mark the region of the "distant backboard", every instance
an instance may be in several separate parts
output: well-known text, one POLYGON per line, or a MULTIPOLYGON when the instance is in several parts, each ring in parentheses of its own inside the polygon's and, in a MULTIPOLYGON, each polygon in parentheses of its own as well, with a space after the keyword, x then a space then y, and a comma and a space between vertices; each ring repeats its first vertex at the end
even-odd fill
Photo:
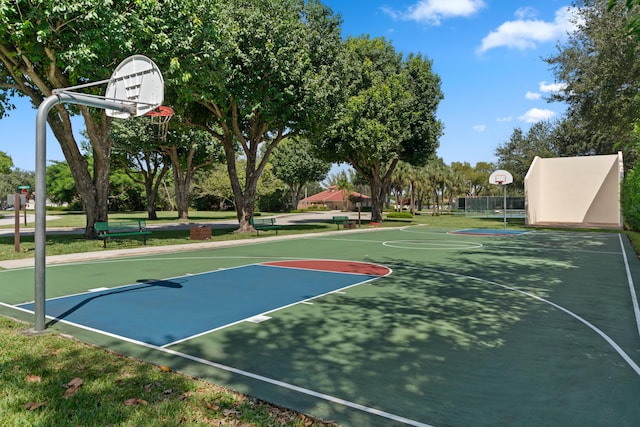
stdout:
MULTIPOLYGON (((164 96, 164 81, 160 70, 152 60, 142 55, 133 55, 124 60, 114 71, 108 83, 105 95, 106 100, 126 103, 130 103, 136 107, 133 116, 141 116, 163 104, 164 96)), ((106 109, 106 114, 111 117, 122 118, 129 118, 131 114, 121 111, 106 109)))
POLYGON ((498 185, 502 185, 511 184, 513 181, 513 176, 508 171, 502 170, 498 170, 493 172, 490 176, 489 181, 490 184, 498 185))

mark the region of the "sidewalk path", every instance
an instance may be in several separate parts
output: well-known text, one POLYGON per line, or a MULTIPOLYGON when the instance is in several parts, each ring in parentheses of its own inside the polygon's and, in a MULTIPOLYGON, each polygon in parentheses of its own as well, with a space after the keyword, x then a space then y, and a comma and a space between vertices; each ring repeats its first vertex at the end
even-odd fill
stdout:
MULTIPOLYGON (((240 239, 242 240, 218 241, 212 241, 165 246, 146 246, 135 248, 89 252, 51 256, 47 256, 46 261, 47 265, 71 262, 77 262, 118 257, 126 255, 141 255, 203 249, 251 243, 259 239, 240 239)), ((358 213, 346 213, 338 211, 326 211, 324 212, 314 212, 276 215, 278 224, 292 225, 327 221, 336 215, 347 215, 354 220, 358 219, 358 213)), ((154 224, 147 227, 153 229, 174 230, 179 229, 188 230, 192 227, 201 226, 209 226, 213 228, 235 228, 239 224, 235 220, 210 222, 154 224)), ((0 260, 0 267, 7 269, 34 267, 34 258, 14 260, 0 260)), ((82 234, 85 229, 75 228, 48 228, 46 233, 59 233, 82 234)), ((294 239, 302 236, 298 235, 284 235, 259 238, 260 242, 267 239, 278 240, 294 239)), ((0 236, 13 235, 13 229, 0 229, 0 236)), ((20 234, 29 234, 34 232, 33 227, 20 230, 20 234)), ((360 215, 362 220, 369 220, 371 214, 360 215)), ((321 234, 332 234, 337 232, 332 231, 321 234)), ((15 220, 12 217, 10 224, 15 220)))

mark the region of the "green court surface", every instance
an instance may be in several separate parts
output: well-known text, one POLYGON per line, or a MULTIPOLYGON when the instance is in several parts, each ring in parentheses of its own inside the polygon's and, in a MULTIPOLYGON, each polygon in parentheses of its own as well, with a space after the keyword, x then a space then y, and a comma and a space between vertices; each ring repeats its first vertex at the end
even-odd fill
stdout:
MULTIPOLYGON (((454 234, 425 226, 309 235, 291 239, 265 239, 236 246, 47 266, 47 299, 155 281, 182 283, 179 278, 220 271, 238 271, 225 289, 210 296, 212 310, 237 311, 234 291, 257 282, 267 294, 275 292, 266 277, 246 274, 245 266, 274 261, 305 260, 336 260, 366 262, 390 268, 390 274, 306 297, 295 303, 248 317, 159 347, 100 330, 49 318, 49 327, 116 351, 210 380, 267 401, 347 426, 636 426, 640 417, 640 337, 636 291, 640 278, 640 264, 625 236, 617 233, 533 231, 517 235, 454 234)), ((0 314, 32 321, 33 314, 16 306, 33 301, 33 268, 0 271, 0 314)), ((186 319, 167 301, 166 318, 178 324, 186 319)), ((176 284, 156 290, 188 292, 176 284)), ((302 279, 295 286, 311 286, 302 279)), ((116 305, 112 316, 121 316, 116 305)))

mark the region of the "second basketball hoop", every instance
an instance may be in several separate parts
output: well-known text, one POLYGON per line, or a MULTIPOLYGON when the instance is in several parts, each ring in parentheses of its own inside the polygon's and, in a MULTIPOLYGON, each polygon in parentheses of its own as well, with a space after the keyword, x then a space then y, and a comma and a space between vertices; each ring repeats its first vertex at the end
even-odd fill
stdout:
POLYGON ((489 184, 500 185, 505 185, 513 183, 513 177, 511 173, 505 170, 496 170, 490 175, 489 180, 489 184))

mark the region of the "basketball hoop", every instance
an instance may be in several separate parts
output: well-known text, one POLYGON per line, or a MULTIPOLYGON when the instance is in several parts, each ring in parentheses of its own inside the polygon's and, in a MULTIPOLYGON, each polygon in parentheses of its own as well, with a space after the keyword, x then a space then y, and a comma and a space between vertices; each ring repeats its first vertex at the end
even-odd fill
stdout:
POLYGON ((492 173, 489 178, 489 183, 496 185, 505 185, 513 183, 513 178, 512 174, 507 171, 503 170, 497 170, 492 173))
POLYGON ((149 118, 150 123, 156 127, 156 131, 155 136, 160 142, 165 142, 167 137, 169 121, 170 121, 174 113, 173 108, 166 106, 160 106, 146 113, 145 116, 149 118))
POLYGON ((506 231, 507 223, 507 198, 506 185, 513 183, 513 177, 511 173, 507 171, 503 170, 496 170, 490 175, 489 179, 489 183, 494 185, 498 185, 503 187, 503 200, 504 222, 504 228, 506 231))

